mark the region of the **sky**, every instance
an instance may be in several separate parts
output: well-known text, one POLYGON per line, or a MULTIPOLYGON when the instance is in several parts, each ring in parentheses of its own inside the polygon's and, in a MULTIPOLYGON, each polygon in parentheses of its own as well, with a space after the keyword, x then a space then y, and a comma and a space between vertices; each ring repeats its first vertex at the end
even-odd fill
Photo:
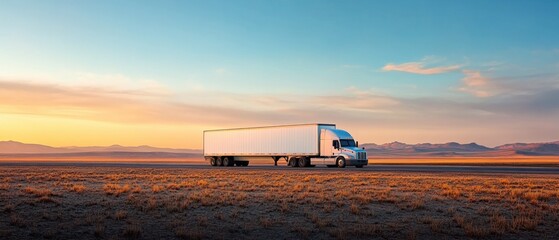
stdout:
POLYGON ((145 145, 180 148, 202 148, 202 130, 211 129, 303 123, 336 123, 337 127, 349 131, 360 143, 383 143, 397 141, 409 143, 475 142, 489 146, 515 142, 559 141, 559 2, 555 1, 305 1, 201 1, 50 1, 0 0, 0 139, 59 146, 122 145, 145 145))

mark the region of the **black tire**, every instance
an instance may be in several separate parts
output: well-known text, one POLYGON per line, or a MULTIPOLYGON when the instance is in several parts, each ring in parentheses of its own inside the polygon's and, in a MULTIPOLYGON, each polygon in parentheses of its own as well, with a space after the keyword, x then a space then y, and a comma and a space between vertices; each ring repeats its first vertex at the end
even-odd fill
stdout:
POLYGON ((216 166, 223 166, 223 158, 219 157, 216 159, 216 166))
POLYGON ((223 165, 226 166, 233 166, 234 164, 234 162, 232 158, 230 157, 224 157, 223 160, 223 165))
POLYGON ((291 158, 290 159, 288 163, 288 166, 293 167, 299 167, 298 158, 293 157, 291 158))
POLYGON ((336 160, 336 164, 338 168, 345 168, 346 166, 345 158, 343 157, 338 157, 336 160))
POLYGON ((363 168, 363 165, 357 165, 354 167, 359 168, 363 168))
POLYGON ((246 162, 242 162, 242 166, 248 166, 249 165, 249 161, 244 161, 246 162))
POLYGON ((213 166, 217 166, 217 164, 216 157, 212 157, 210 160, 210 165, 213 166))
POLYGON ((310 163, 308 159, 309 158, 303 157, 302 157, 298 159, 298 165, 301 167, 309 167, 310 163))

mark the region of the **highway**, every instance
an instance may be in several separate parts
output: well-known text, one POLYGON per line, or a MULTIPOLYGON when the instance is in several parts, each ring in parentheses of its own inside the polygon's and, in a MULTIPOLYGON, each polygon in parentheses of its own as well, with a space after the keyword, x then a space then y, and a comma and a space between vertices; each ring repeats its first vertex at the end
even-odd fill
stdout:
POLYGON ((246 167, 214 167, 210 166, 205 163, 197 163, 163 162, 159 163, 147 162, 116 162, 104 161, 100 162, 84 161, 0 161, 0 167, 19 167, 23 166, 48 167, 104 167, 127 168, 167 168, 190 169, 205 169, 209 170, 234 169, 241 171, 248 170, 270 170, 293 171, 335 171, 358 172, 399 172, 454 173, 499 173, 522 174, 559 174, 559 167, 540 167, 518 166, 471 166, 449 165, 370 165, 360 169, 353 167, 348 167, 343 169, 335 168, 329 168, 321 166, 306 168, 294 168, 283 165, 275 166, 268 164, 257 164, 246 167))

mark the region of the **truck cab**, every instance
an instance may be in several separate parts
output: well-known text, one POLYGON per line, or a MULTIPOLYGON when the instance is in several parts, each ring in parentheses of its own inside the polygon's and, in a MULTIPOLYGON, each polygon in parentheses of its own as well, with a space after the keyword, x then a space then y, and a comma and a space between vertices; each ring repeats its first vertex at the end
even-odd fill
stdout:
POLYGON ((367 156, 365 150, 358 147, 358 144, 348 132, 340 129, 321 129, 320 138, 320 157, 324 159, 324 164, 331 166, 345 167, 346 166, 355 166, 359 168, 368 164, 367 156))

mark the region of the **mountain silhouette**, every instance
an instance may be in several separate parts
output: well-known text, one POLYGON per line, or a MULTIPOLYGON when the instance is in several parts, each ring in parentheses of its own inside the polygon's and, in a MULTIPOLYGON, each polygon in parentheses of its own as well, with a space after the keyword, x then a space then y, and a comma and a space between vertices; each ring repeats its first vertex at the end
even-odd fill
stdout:
POLYGON ((197 156, 201 155, 201 150, 191 149, 159 148, 145 145, 139 146, 123 146, 119 145, 103 146, 94 146, 78 147, 74 146, 66 147, 53 147, 44 145, 23 143, 15 141, 0 141, 0 154, 5 156, 22 155, 38 155, 61 156, 117 156, 124 157, 128 156, 133 157, 139 157, 143 156, 148 157, 167 157, 172 156, 176 157, 185 156, 197 156))
POLYGON ((372 143, 370 144, 363 144, 359 147, 364 147, 369 156, 444 156, 477 156, 481 157, 522 155, 559 156, 559 141, 546 143, 517 143, 501 145, 493 148, 488 147, 474 143, 461 144, 453 142, 438 144, 427 143, 413 144, 409 144, 398 142, 387 143, 380 145, 372 143))

